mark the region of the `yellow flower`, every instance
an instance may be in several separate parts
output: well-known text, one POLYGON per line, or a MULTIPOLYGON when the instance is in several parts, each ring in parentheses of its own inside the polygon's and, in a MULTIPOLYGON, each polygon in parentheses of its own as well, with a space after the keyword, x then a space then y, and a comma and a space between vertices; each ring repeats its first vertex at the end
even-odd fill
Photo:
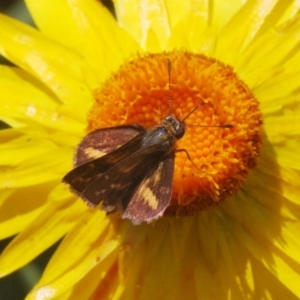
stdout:
MULTIPOLYGON (((300 147, 300 128, 299 83, 300 55, 298 39, 300 31, 299 6, 298 1, 215 1, 212 5, 205 1, 195 3, 184 1, 115 1, 117 22, 99 2, 86 0, 41 2, 28 0, 27 4, 40 31, 0 15, 0 53, 19 67, 0 66, 0 118, 12 127, 0 132, 1 173, 0 178, 0 238, 18 235, 0 256, 0 276, 4 276, 23 266, 59 239, 65 237, 48 265, 42 277, 26 299, 279 299, 296 299, 300 296, 299 277, 300 273, 299 244, 300 165, 298 154, 300 147), (86 133, 86 128, 94 129, 98 126, 111 126, 139 121, 144 127, 152 126, 169 112, 163 100, 168 98, 168 76, 166 64, 159 62, 156 69, 149 69, 156 81, 150 81, 148 75, 139 83, 141 88, 148 83, 155 91, 164 94, 162 101, 154 99, 144 111, 141 103, 130 102, 130 90, 119 91, 121 101, 108 101, 110 94, 102 93, 120 68, 139 57, 147 58, 150 52, 174 57, 179 53, 191 53, 191 61, 200 54, 211 57, 216 64, 230 65, 241 80, 236 98, 218 104, 214 94, 226 91, 229 85, 221 86, 206 95, 213 104, 214 110, 204 104, 190 119, 192 125, 216 125, 229 121, 233 128, 208 129, 204 136, 202 127, 187 128, 187 134, 178 145, 189 150, 191 161, 183 154, 176 155, 173 207, 169 217, 162 217, 150 224, 133 225, 129 220, 122 220, 115 213, 108 216, 103 211, 86 207, 84 202, 76 198, 60 180, 72 167, 72 160, 76 146, 86 133), (178 207, 187 207, 202 190, 207 193, 211 209, 204 211, 202 205, 194 216, 186 216, 178 207), (214 140, 217 136, 218 141, 229 141, 216 156, 223 160, 209 160, 211 145, 202 144, 209 149, 197 154, 192 143, 214 140), (222 186, 226 174, 233 174, 238 182, 233 189, 222 186), (185 191, 184 175, 192 172, 199 175, 197 180, 185 191), (235 106, 238 98, 244 92, 250 95, 246 107, 235 106), (234 145, 240 147, 229 160, 223 149, 234 149, 234 145), (240 163, 245 156, 253 158, 252 172, 248 164, 240 163), (258 99, 263 120, 262 135, 258 106, 254 99, 258 99), (251 122, 242 129, 244 119, 251 122), (231 166, 235 163, 242 167, 237 170, 231 166), (197 187, 205 181, 205 190, 197 187), (196 123, 203 116, 205 124, 196 123), (236 140, 243 140, 244 144, 235 144, 236 140), (202 169, 193 171, 194 164, 202 169), (218 168, 211 168, 218 161, 218 168), (174 217, 179 210, 181 217, 174 217), (263 136, 258 158, 257 153, 263 136), (131 114, 136 109, 140 114, 131 114), (254 112, 248 106, 255 106, 254 112)), ((171 75, 171 96, 174 101, 174 112, 182 119, 193 107, 195 100, 189 103, 190 96, 198 79, 191 76, 194 69, 178 69, 175 57, 171 75), (183 97, 175 87, 187 82, 187 97, 183 97)))

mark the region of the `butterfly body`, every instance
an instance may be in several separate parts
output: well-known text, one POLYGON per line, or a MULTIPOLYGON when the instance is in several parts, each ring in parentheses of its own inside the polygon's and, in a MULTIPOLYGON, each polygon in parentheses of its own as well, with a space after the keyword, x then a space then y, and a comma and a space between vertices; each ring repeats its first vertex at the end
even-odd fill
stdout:
POLYGON ((161 120, 161 124, 146 130, 138 125, 125 125, 116 127, 99 129, 88 134, 79 145, 75 157, 75 168, 63 178, 63 182, 69 184, 72 191, 91 206, 98 206, 109 213, 117 211, 121 213, 122 217, 130 219, 133 223, 138 224, 144 221, 149 222, 160 217, 168 206, 171 200, 175 151, 175 142, 184 135, 185 129, 184 122, 171 115, 161 120))

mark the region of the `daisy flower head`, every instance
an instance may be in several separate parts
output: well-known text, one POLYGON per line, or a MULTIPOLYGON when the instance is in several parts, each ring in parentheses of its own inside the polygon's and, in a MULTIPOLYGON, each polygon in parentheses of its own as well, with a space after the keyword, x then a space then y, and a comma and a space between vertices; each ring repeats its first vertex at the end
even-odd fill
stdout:
MULTIPOLYGON (((99 2, 87 0, 41 2, 26 0, 27 5, 39 29, 32 28, 1 14, 0 53, 14 63, 15 67, 0 66, 1 89, 0 118, 11 127, 0 132, 1 177, 0 228, 1 238, 17 235, 0 256, 0 275, 4 276, 22 267, 62 237, 62 242, 48 264, 40 280, 28 295, 27 299, 280 299, 298 299, 300 292, 298 281, 300 273, 299 250, 299 173, 298 152, 300 147, 299 106, 299 79, 300 57, 298 37, 300 32, 299 5, 298 1, 214 1, 213 5, 206 2, 166 1, 114 1, 116 18, 99 2), (174 167, 162 177, 148 175, 156 185, 166 178, 168 185, 159 191, 142 189, 147 179, 136 184, 132 177, 123 178, 132 188, 129 200, 121 196, 108 198, 118 212, 107 214, 108 206, 90 208, 62 182, 62 178, 73 168, 74 152, 76 164, 82 141, 95 130, 129 124, 138 124, 147 130, 154 128, 169 114, 185 122, 185 133, 162 159, 169 159, 168 168, 174 167), (150 221, 135 225, 131 220, 140 212, 133 203, 156 210, 166 190, 172 195, 165 206, 150 221)), ((101 154, 96 146, 83 148, 86 159, 97 159, 101 154)), ((121 182, 117 181, 109 185, 109 193, 121 182)), ((114 149, 124 149, 114 141, 114 149)), ((124 144, 128 137, 119 135, 124 144)), ((91 183, 84 185, 83 193, 91 183)))

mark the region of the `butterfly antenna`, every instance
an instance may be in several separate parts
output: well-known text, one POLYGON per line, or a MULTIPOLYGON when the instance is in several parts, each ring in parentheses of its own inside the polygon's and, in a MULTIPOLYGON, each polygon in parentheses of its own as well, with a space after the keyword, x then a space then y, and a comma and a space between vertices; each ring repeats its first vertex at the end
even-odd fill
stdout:
POLYGON ((234 126, 230 124, 222 124, 212 104, 204 102, 195 106, 182 120, 183 121, 185 121, 190 115, 194 113, 194 111, 198 109, 200 106, 204 105, 208 105, 212 108, 214 112, 214 116, 216 116, 218 120, 219 125, 211 125, 205 126, 201 125, 187 124, 189 126, 197 126, 213 128, 231 128, 234 126))
POLYGON ((192 114, 193 114, 195 110, 196 110, 201 106, 207 103, 202 103, 200 104, 199 104, 192 109, 181 121, 183 122, 192 114))
POLYGON ((172 101, 171 84, 171 71, 172 65, 170 59, 167 59, 168 71, 168 102, 169 106, 170 114, 172 113, 172 101))

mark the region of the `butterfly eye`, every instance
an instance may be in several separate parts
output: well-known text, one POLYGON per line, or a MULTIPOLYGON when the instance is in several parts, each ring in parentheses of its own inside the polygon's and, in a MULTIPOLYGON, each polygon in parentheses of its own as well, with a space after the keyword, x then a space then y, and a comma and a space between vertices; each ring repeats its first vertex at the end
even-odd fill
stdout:
POLYGON ((185 133, 185 126, 184 128, 183 124, 179 123, 178 129, 177 127, 176 130, 174 134, 177 139, 179 139, 183 137, 185 133))
POLYGON ((183 122, 179 120, 175 117, 173 115, 169 115, 162 121, 163 127, 164 125, 167 129, 168 127, 169 132, 172 132, 172 135, 178 139, 182 138, 185 133, 185 126, 183 122))

